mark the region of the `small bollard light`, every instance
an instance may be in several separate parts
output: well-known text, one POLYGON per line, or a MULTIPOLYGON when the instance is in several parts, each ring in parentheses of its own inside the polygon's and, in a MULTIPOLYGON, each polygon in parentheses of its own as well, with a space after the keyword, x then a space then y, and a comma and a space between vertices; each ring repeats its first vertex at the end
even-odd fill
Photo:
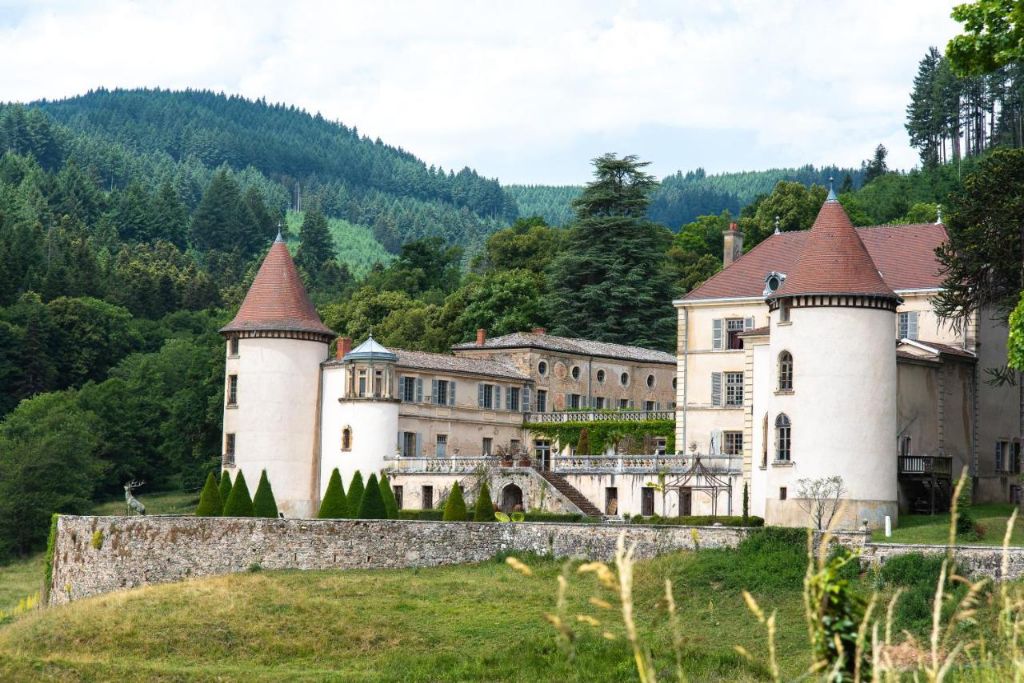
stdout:
POLYGON ((890 516, 885 516, 885 537, 890 538, 892 534, 892 522, 890 516))

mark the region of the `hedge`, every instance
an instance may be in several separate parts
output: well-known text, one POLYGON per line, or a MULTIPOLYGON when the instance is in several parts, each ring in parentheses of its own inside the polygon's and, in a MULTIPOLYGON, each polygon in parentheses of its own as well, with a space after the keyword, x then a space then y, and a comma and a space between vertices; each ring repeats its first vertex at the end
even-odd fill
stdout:
POLYGON ((494 513, 495 511, 488 484, 484 480, 478 493, 474 509, 473 521, 480 522, 492 522, 496 521, 494 513))
POLYGON ((346 493, 347 517, 352 518, 358 518, 362 499, 365 492, 365 486, 361 472, 357 470, 353 476, 346 493))
POLYGON ((338 468, 334 468, 330 477, 328 485, 322 500, 318 514, 318 518, 325 519, 336 519, 349 517, 347 501, 344 490, 339 470, 338 468))
POLYGON ((266 470, 262 470, 261 477, 257 489, 253 498, 253 504, 254 512, 256 517, 270 518, 278 518, 278 510, 269 480, 267 476, 266 470))
POLYGON ((398 519, 398 509, 397 500, 391 487, 387 473, 382 473, 379 482, 380 490, 387 514, 388 519, 398 519))
POLYGON ((655 515, 650 517, 635 516, 630 519, 630 523, 634 524, 676 526, 712 526, 717 525, 733 527, 764 527, 764 519, 756 516, 749 516, 746 520, 741 516, 691 516, 671 517, 667 518, 655 515))
POLYGON ((225 505, 223 516, 228 517, 254 517, 255 513, 251 497, 250 496, 243 472, 240 470, 236 478, 229 496, 225 505))
POLYGON ((221 514, 223 514, 223 509, 232 490, 232 484, 230 474, 228 471, 222 471, 218 490, 221 503, 221 514))
POLYGON ((199 502, 195 512, 196 517, 212 517, 221 516, 223 510, 224 504, 221 499, 216 479, 212 471, 208 475, 200 496, 199 502))
POLYGON ((384 500, 381 492, 381 488, 375 473, 372 473, 367 481, 362 499, 360 503, 358 517, 360 519, 387 519, 388 515, 384 500))
POLYGON ((443 517, 443 521, 467 521, 467 511, 460 484, 456 481, 453 485, 445 503, 443 517))
POLYGON ((443 511, 434 509, 424 510, 403 509, 399 511, 399 519, 406 520, 435 521, 441 521, 443 516, 443 511))

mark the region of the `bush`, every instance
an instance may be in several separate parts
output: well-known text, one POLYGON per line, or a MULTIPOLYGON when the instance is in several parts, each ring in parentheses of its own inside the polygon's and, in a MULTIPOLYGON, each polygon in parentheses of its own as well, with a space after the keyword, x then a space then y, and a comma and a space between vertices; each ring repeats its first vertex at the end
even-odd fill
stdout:
POLYGON ((480 522, 495 522, 495 517, 494 515, 495 511, 488 484, 485 480, 482 484, 475 503, 473 521, 480 522))
POLYGON ((224 507, 226 506, 227 500, 230 495, 232 488, 230 473, 226 470, 222 472, 219 484, 218 491, 221 504, 221 509, 220 514, 223 514, 224 507))
POLYGON ((390 484, 389 479, 386 473, 382 473, 379 483, 380 490, 387 514, 387 519, 398 519, 398 509, 397 502, 390 484))
POLYGON ((356 471, 351 481, 346 495, 347 517, 354 518, 358 518, 362 500, 365 492, 365 488, 362 475, 360 471, 356 471))
POLYGON ((443 516, 443 511, 431 509, 429 510, 406 510, 404 509, 399 511, 399 519, 408 520, 433 521, 441 521, 443 516))
POLYGON ((267 476, 266 470, 263 470, 253 500, 254 513, 256 517, 269 518, 278 518, 279 513, 269 480, 267 476))
POLYGON ((708 526, 719 525, 733 527, 764 527, 764 519, 756 516, 749 516, 745 519, 740 516, 698 516, 662 517, 657 515, 649 517, 634 516, 628 521, 633 524, 657 525, 708 526))
POLYGON ((372 473, 367 481, 364 493, 359 507, 358 518, 363 519, 387 519, 388 515, 381 492, 381 488, 375 473, 372 473))
POLYGON ((347 500, 345 494, 339 470, 338 468, 334 468, 330 477, 329 482, 320 506, 318 514, 318 518, 325 519, 336 519, 349 517, 347 500))
POLYGON ((525 521, 532 522, 576 523, 599 523, 603 520, 598 517, 589 517, 579 513, 557 513, 531 512, 525 514, 525 521))
POLYGON ((224 507, 224 503, 221 499, 216 479, 211 471, 207 477, 205 484, 200 495, 199 503, 195 511, 196 517, 210 517, 221 516, 224 507))
POLYGON ((444 509, 443 521, 467 521, 467 511, 459 482, 455 482, 447 498, 444 509))
MULTIPOLYGON (((884 586, 892 588, 901 588, 905 591, 900 597, 894 612, 895 627, 900 630, 907 630, 918 635, 928 633, 932 625, 933 602, 944 557, 940 555, 927 555, 915 553, 892 557, 881 566, 879 576, 884 586)), ((967 588, 960 581, 954 584, 947 579, 945 590, 954 596, 953 601, 947 601, 943 608, 943 614, 947 617, 967 588)), ((955 572, 955 567, 950 567, 947 571, 947 578, 955 572)))
POLYGON ((250 496, 243 472, 239 471, 225 505, 223 517, 254 517, 255 513, 251 497, 250 496))
POLYGON ((52 581, 53 571, 53 564, 59 514, 54 512, 51 516, 50 527, 44 564, 44 583, 42 591, 42 601, 44 605, 48 603, 52 581))

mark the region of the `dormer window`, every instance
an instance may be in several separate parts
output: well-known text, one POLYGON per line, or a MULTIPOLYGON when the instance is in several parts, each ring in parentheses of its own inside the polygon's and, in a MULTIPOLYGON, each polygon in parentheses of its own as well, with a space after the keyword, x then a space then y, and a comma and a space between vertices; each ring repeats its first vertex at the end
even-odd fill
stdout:
POLYGON ((786 274, 773 271, 765 275, 765 287, 763 291, 763 296, 769 296, 777 291, 783 284, 786 278, 786 274))

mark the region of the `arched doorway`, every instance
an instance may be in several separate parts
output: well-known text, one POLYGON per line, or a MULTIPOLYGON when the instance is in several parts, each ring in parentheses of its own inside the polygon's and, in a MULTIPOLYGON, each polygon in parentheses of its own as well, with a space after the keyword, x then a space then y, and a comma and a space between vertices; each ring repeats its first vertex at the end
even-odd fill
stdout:
POLYGON ((523 510, 523 493, 521 488, 514 484, 508 484, 502 490, 501 508, 503 512, 508 513, 523 510))

